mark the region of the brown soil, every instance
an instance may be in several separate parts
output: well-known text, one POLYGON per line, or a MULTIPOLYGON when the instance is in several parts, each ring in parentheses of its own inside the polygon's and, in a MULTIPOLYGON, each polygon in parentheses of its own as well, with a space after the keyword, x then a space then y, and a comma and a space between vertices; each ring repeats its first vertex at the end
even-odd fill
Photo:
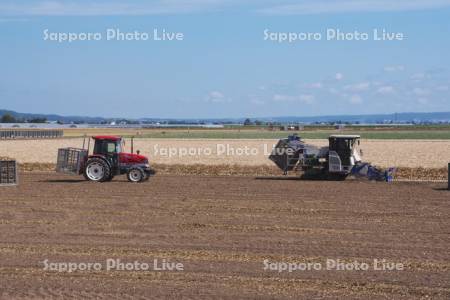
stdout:
POLYGON ((442 184, 379 183, 354 181, 336 182, 302 181, 291 178, 273 178, 198 176, 157 176, 142 184, 132 184, 119 177, 112 182, 101 184, 83 181, 80 177, 61 176, 51 173, 21 173, 19 186, 0 188, 0 296, 5 299, 24 298, 65 298, 133 299, 138 298, 235 299, 312 298, 389 299, 450 299, 450 217, 449 193, 442 184), (104 262, 107 258, 120 259, 126 262, 152 262, 157 259, 183 263, 185 271, 79 271, 71 273, 42 270, 45 258, 52 262, 104 262), (404 271, 337 271, 333 270, 281 272, 264 270, 264 259, 274 262, 323 262, 327 259, 340 259, 344 262, 372 262, 375 258, 404 264, 404 271))

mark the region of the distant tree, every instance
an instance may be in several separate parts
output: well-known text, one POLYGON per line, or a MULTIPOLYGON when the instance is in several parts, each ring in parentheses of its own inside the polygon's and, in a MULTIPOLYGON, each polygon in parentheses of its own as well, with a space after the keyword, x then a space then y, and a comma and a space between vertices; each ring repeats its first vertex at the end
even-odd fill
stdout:
POLYGON ((250 119, 248 118, 246 119, 245 120, 243 125, 245 126, 249 126, 253 124, 252 123, 250 119))
POLYGON ((0 122, 3 123, 15 123, 17 121, 15 117, 10 114, 5 114, 1 117, 0 122))
POLYGON ((47 121, 47 119, 45 118, 34 118, 27 121, 30 123, 46 123, 47 121))
POLYGON ((255 122, 255 125, 259 126, 263 125, 263 122, 259 120, 255 120, 254 124, 255 122))

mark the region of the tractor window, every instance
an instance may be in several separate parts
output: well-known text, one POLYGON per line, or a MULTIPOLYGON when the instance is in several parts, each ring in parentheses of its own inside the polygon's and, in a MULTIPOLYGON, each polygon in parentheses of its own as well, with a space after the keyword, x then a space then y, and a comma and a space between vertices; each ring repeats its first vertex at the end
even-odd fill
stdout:
POLYGON ((104 154, 102 155, 120 153, 121 151, 121 146, 119 142, 114 141, 100 140, 96 140, 94 148, 94 154, 104 154))
POLYGON ((116 153, 116 144, 114 143, 108 143, 107 146, 107 153, 116 153))

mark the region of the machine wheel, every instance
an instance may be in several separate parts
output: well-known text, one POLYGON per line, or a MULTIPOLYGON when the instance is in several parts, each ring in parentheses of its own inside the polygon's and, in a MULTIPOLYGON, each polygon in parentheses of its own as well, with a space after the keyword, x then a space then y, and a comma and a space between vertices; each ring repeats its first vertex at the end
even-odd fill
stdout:
POLYGON ((140 168, 131 168, 127 173, 127 175, 128 181, 133 182, 141 182, 147 179, 146 176, 145 172, 140 168))
POLYGON ((108 164, 103 160, 99 158, 92 158, 87 162, 84 174, 84 177, 91 181, 99 182, 103 182, 107 181, 111 178, 112 180, 111 171, 111 170, 108 164))

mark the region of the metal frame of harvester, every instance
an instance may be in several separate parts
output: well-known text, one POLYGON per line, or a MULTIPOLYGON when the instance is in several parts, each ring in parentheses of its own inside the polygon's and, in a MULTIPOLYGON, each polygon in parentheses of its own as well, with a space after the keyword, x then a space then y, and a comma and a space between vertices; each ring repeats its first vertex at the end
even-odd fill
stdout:
POLYGON ((303 178, 318 179, 343 180, 350 175, 361 177, 365 177, 371 180, 384 181, 391 181, 395 169, 381 170, 373 166, 368 163, 362 162, 362 150, 359 149, 360 139, 360 135, 331 135, 328 139, 330 145, 320 148, 307 144, 298 136, 294 134, 285 139, 279 140, 269 157, 283 172, 285 176, 291 171, 300 171, 303 178))

